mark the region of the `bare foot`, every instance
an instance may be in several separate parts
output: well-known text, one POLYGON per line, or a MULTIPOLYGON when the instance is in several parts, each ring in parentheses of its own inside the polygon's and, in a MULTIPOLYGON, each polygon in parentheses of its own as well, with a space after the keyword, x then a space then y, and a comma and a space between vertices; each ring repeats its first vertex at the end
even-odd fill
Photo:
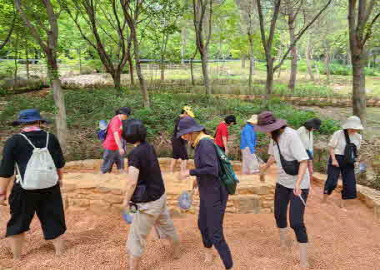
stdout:
POLYGON ((178 243, 174 243, 176 244, 172 244, 172 250, 171 257, 174 259, 179 259, 181 255, 181 251, 180 244, 178 243))
POLYGON ((214 258, 214 256, 212 252, 211 251, 207 251, 206 253, 205 251, 205 255, 204 262, 206 264, 211 264, 213 262, 214 258))

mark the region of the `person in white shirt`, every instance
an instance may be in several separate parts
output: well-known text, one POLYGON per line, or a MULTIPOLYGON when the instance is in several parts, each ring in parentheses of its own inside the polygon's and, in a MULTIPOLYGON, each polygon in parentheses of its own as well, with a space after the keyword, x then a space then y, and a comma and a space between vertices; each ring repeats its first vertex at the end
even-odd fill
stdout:
POLYGON ((350 142, 356 146, 356 150, 360 149, 362 137, 357 131, 364 130, 360 119, 356 116, 350 116, 342 126, 342 130, 336 131, 332 136, 328 145, 329 149, 330 157, 328 162, 327 179, 325 183, 324 190, 323 203, 325 203, 328 197, 336 187, 339 176, 341 173, 343 182, 341 207, 344 208, 344 200, 354 199, 357 197, 355 173, 354 172, 354 163, 348 162, 345 157, 346 141, 345 132, 348 135, 350 142))
POLYGON ((321 129, 320 128, 322 121, 316 117, 305 122, 303 126, 300 127, 297 131, 299 135, 307 153, 309 157, 308 165, 309 175, 310 173, 310 178, 312 178, 313 172, 313 158, 314 154, 313 143, 313 131, 321 129))
POLYGON ((273 164, 276 163, 278 175, 275 191, 274 213, 277 226, 279 228, 280 244, 285 249, 288 245, 288 234, 287 230, 288 224, 288 209, 289 215, 290 227, 294 230, 300 250, 300 265, 304 268, 308 268, 308 258, 307 254, 308 236, 304 220, 304 214, 310 186, 310 177, 307 168, 308 157, 297 131, 287 126, 287 121, 280 119, 276 119, 271 112, 263 112, 258 117, 258 123, 256 126, 256 130, 266 133, 271 136, 271 140, 268 153, 271 155, 266 164, 261 166, 262 173, 273 164))

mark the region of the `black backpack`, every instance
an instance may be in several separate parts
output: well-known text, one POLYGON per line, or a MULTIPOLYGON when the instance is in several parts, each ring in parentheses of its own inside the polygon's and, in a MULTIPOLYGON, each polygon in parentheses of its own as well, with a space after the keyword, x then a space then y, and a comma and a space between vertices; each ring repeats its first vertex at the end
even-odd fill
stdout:
POLYGON ((355 144, 353 143, 351 143, 347 130, 344 130, 345 139, 346 141, 346 145, 344 151, 344 158, 343 160, 345 164, 354 165, 356 161, 357 155, 357 148, 355 144))

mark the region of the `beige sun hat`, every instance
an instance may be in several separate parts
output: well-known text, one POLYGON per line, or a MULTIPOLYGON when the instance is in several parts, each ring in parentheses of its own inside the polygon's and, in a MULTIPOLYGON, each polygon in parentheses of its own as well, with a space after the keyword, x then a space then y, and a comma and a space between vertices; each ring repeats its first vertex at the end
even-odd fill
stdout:
POLYGON ((361 122, 360 118, 356 116, 352 116, 348 118, 347 118, 345 122, 343 123, 342 128, 345 129, 349 129, 362 130, 364 129, 361 122))
POLYGON ((247 120, 247 122, 251 123, 256 125, 258 121, 258 115, 252 115, 250 119, 247 120))

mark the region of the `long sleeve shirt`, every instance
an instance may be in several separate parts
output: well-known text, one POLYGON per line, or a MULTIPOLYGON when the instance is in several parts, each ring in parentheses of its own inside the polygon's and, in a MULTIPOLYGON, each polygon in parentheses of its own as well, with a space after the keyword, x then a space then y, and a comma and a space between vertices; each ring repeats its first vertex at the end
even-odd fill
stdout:
POLYGON ((241 132, 241 138, 240 149, 244 149, 247 147, 249 147, 251 155, 252 153, 253 155, 256 151, 255 149, 257 141, 256 137, 256 133, 252 124, 248 123, 244 126, 244 127, 241 132))

